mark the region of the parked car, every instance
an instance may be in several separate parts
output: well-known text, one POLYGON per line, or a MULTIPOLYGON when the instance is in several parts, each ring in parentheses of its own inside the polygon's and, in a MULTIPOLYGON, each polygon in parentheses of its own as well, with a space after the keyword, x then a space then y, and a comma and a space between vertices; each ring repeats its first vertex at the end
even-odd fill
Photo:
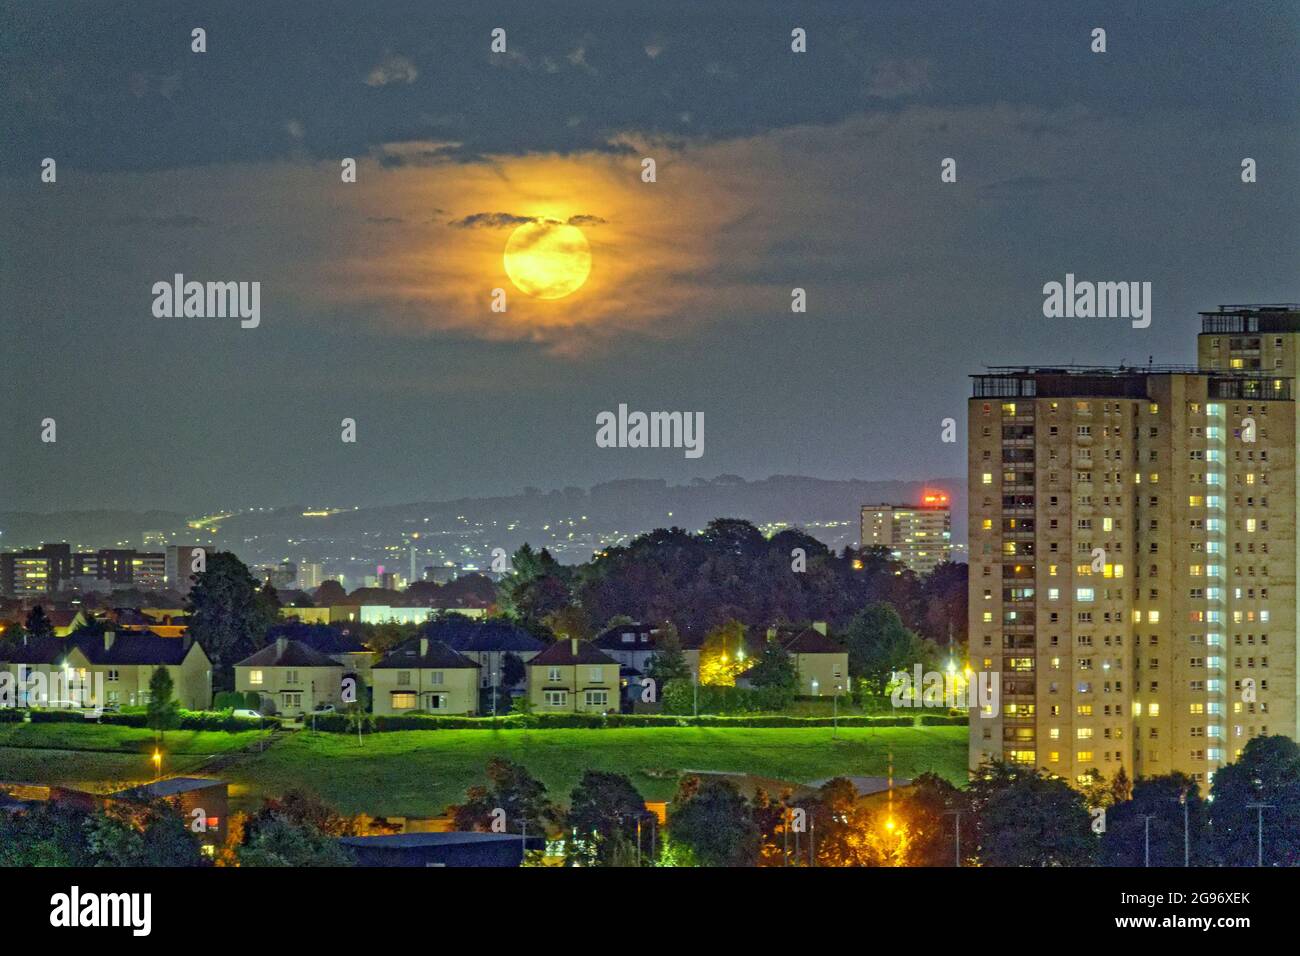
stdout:
POLYGON ((231 715, 237 718, 253 719, 258 720, 262 720, 262 714, 256 710, 248 709, 234 709, 231 715))
POLYGON ((315 708, 314 713, 320 714, 333 713, 336 711, 335 705, 327 703, 317 704, 315 708))

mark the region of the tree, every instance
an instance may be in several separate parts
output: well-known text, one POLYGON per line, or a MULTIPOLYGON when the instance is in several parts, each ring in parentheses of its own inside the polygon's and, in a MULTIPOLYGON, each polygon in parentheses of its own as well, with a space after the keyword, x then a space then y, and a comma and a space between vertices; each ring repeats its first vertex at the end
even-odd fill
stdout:
POLYGON ((1271 866, 1300 866, 1300 746, 1284 736, 1253 737, 1246 743, 1240 758, 1216 771, 1211 789, 1210 824, 1210 850, 1214 864, 1222 866, 1254 866, 1258 860, 1259 830, 1262 815, 1264 864, 1271 866), (1268 810, 1249 807, 1252 803, 1269 805, 1268 810))
POLYGON ((544 623, 561 639, 575 638, 585 641, 592 637, 592 626, 589 616, 585 610, 579 606, 573 605, 567 605, 545 616, 544 623))
POLYGON ((25 632, 30 639, 35 640, 54 637, 53 627, 42 605, 37 604, 29 612, 25 621, 25 632))
POLYGON ((174 801, 157 801, 153 803, 122 804, 110 805, 90 815, 85 824, 88 848, 95 861, 94 866, 115 867, 156 867, 205 866, 209 863, 202 855, 197 835, 190 830, 179 804, 174 801))
POLYGON ((644 800, 626 776, 619 774, 587 770, 571 794, 566 824, 565 863, 570 866, 607 866, 622 865, 627 859, 627 849, 634 849, 638 820, 647 817, 644 800))
POLYGON ((655 638, 655 651, 647 664, 647 675, 656 681, 657 685, 662 688, 671 680, 677 679, 686 680, 691 679, 691 670, 684 653, 681 640, 676 627, 671 622, 667 622, 659 628, 655 638))
POLYGON ((1063 780, 1033 769, 998 764, 981 771, 970 785, 979 837, 979 859, 982 866, 1081 866, 1091 864, 1097 843, 1091 831, 1091 820, 1082 795, 1063 780))
POLYGON ((794 663, 788 652, 773 640, 765 646, 755 665, 749 670, 747 678, 749 684, 755 687, 763 687, 786 691, 793 695, 797 687, 797 675, 794 663))
POLYGON ((976 829, 967 794, 936 774, 928 772, 915 778, 910 792, 900 808, 900 816, 907 820, 911 837, 908 862, 909 866, 954 866, 959 859, 964 866, 976 853, 976 829), (953 811, 961 811, 960 849, 957 845, 957 816, 953 811))
POLYGON ((522 833, 526 830, 540 836, 557 818, 556 810, 546 797, 546 786, 532 776, 524 767, 504 758, 494 757, 487 763, 488 786, 475 785, 466 790, 466 803, 451 808, 457 829, 496 832, 522 833))
POLYGON ((246 843, 256 836, 260 828, 279 818, 301 827, 309 827, 324 835, 334 837, 361 835, 356 819, 345 816, 313 794, 300 789, 291 789, 278 798, 265 798, 262 807, 245 822, 246 843))
POLYGON ((174 698, 174 688, 172 679, 165 666, 158 666, 151 676, 149 684, 149 697, 146 710, 146 725, 157 732, 161 738, 165 731, 180 726, 179 702, 174 698))
POLYGON ((1206 803, 1200 796, 1197 784, 1188 776, 1177 772, 1161 776, 1142 779, 1132 786, 1131 799, 1118 800, 1106 810, 1104 831, 1102 835, 1098 858, 1099 865, 1136 867, 1145 865, 1148 832, 1150 840, 1150 861, 1152 866, 1183 866, 1185 839, 1192 863, 1206 863, 1206 829, 1208 818, 1206 803), (1186 832, 1184 826, 1184 808, 1186 812, 1186 832))
POLYGON ((347 600, 347 592, 337 580, 330 579, 323 582, 311 596, 317 607, 325 607, 344 604, 347 600))
POLYGON ((515 687, 523 684, 526 678, 526 668, 524 663, 518 655, 512 652, 505 652, 501 658, 501 668, 500 675, 501 685, 505 687, 515 687))
POLYGON ((260 867, 330 867, 352 865, 352 859, 333 837, 322 833, 310 824, 296 822, 284 814, 274 814, 259 827, 256 833, 238 851, 238 859, 241 866, 260 867))
POLYGON ((194 576, 194 583, 189 596, 190 636, 202 645, 214 665, 214 682, 224 689, 233 686, 233 664, 264 644, 266 633, 279 617, 266 598, 258 594, 256 582, 244 564, 235 556, 227 552, 215 552, 207 555, 206 570, 194 576))
POLYGON ((668 821, 668 829, 674 841, 685 846, 699 865, 707 867, 739 867, 755 865, 759 854, 759 829, 752 815, 750 805, 730 780, 711 778, 702 781, 697 777, 688 777, 682 782, 668 821))
POLYGON ((709 632, 700 650, 700 671, 699 680, 701 684, 725 686, 734 686, 736 676, 749 666, 746 644, 745 627, 738 621, 733 619, 709 632))
POLYGON ((897 671, 911 671, 916 664, 931 665, 936 661, 936 649, 905 626, 897 611, 890 605, 878 602, 870 605, 854 616, 844 633, 849 656, 849 670, 852 675, 861 678, 875 693, 883 694, 893 673, 897 671))

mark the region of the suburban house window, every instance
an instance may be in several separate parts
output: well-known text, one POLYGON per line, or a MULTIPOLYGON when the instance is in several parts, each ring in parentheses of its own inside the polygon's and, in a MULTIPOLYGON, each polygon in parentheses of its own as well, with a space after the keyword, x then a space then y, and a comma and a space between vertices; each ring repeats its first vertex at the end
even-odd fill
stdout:
POLYGON ((262 685, 264 682, 264 674, 262 670, 255 670, 257 669, 249 671, 249 680, 251 685, 262 685))
POLYGON ((283 693, 284 702, 284 706, 289 708, 296 707, 301 707, 302 696, 301 692, 283 693))
POLYGON ((410 686, 410 671, 398 671, 397 678, 397 684, 400 686, 410 686))
POLYGON ((286 684, 294 685, 300 683, 297 670, 287 670, 286 673, 285 680, 286 684))
POLYGON ((429 700, 428 709, 433 710, 437 710, 446 709, 446 701, 447 695, 443 694, 429 694, 429 700))
POLYGON ((548 680, 557 681, 561 679, 559 667, 551 667, 548 671, 548 680))
POLYGON ((119 682, 119 669, 111 668, 106 671, 106 680, 109 682, 119 682))
POLYGON ((590 680, 597 682, 603 680, 602 673, 603 675, 603 668, 599 667, 592 667, 590 670, 590 680))
POLYGON ((603 690, 587 690, 585 693, 585 705, 589 707, 603 707, 608 705, 608 692, 603 690))
POLYGON ((838 678, 842 677, 842 671, 841 666, 837 664, 833 666, 833 677, 838 678))
POLYGON ((435 685, 440 685, 444 683, 444 672, 440 671, 433 671, 431 677, 431 683, 435 685))
POLYGON ((412 692, 394 692, 391 697, 391 705, 394 710, 413 709, 417 706, 417 695, 412 692))
POLYGON ((562 690, 547 690, 545 693, 545 702, 547 706, 565 706, 567 701, 567 692, 562 690))

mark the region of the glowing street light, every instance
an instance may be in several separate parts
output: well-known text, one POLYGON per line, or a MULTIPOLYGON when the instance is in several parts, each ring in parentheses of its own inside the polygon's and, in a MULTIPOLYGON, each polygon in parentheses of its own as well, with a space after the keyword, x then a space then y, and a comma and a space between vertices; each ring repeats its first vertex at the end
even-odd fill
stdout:
POLYGON ((156 779, 160 779, 161 775, 161 769, 162 755, 159 749, 155 748, 152 755, 151 760, 155 767, 156 779))

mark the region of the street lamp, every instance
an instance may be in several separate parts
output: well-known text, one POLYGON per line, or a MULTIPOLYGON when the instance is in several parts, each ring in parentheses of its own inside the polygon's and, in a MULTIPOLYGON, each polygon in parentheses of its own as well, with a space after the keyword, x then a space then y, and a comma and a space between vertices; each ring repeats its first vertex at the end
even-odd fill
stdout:
POLYGON ((951 815, 955 816, 955 861, 954 865, 959 868, 961 867, 960 845, 960 823, 961 817, 964 811, 960 810, 948 810, 943 812, 943 815, 951 815))
POLYGON ((1271 805, 1260 802, 1253 802, 1245 805, 1248 809, 1257 809, 1257 867, 1262 868, 1262 816, 1263 810, 1275 808, 1271 805))
POLYGON ((159 749, 155 748, 152 755, 151 760, 155 768, 155 779, 158 780, 161 778, 161 769, 162 755, 159 749))

